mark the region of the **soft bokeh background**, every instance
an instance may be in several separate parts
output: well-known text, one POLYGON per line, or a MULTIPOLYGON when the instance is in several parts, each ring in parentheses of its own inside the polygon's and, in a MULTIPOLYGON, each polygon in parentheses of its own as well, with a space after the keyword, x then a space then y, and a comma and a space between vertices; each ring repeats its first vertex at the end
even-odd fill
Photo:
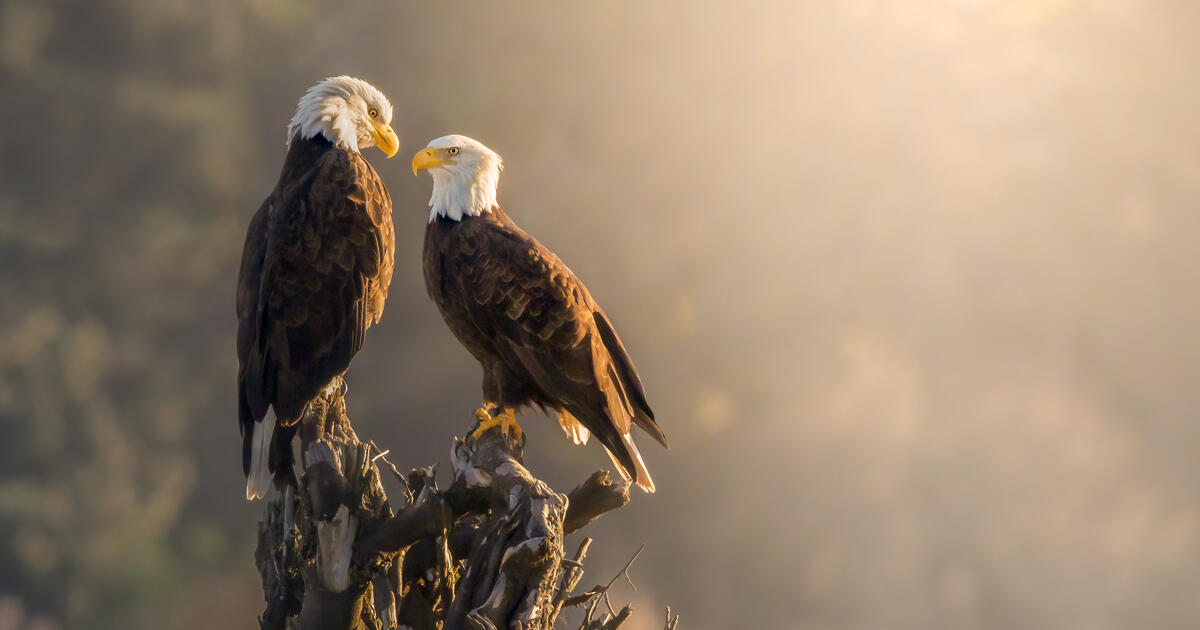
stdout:
MULTIPOLYGON (((432 137, 455 131, 480 138, 507 158, 500 198, 514 218, 568 261, 610 313, 637 361, 673 450, 644 449, 661 490, 598 522, 586 583, 607 580, 642 542, 647 548, 633 569, 634 630, 661 627, 661 607, 673 604, 687 629, 1039 629, 1182 628, 1200 625, 1200 423, 1200 299, 1200 5, 1190 0, 946 0, 743 3, 364 3, 111 0, 5 0, 0 3, 0 590, 0 629, 251 628, 262 606, 251 554, 259 506, 243 502, 234 403, 234 279, 245 227, 281 168, 285 124, 301 91, 326 74, 351 73, 371 80, 393 98, 404 151, 393 161, 368 153, 394 195, 398 264, 387 312, 349 373, 351 417, 403 467, 446 461, 450 437, 465 430, 478 395, 479 369, 445 329, 424 291, 419 264, 429 179, 411 177, 407 157, 432 137)), ((607 461, 597 448, 572 449, 550 420, 529 417, 531 467, 564 490, 607 461)))

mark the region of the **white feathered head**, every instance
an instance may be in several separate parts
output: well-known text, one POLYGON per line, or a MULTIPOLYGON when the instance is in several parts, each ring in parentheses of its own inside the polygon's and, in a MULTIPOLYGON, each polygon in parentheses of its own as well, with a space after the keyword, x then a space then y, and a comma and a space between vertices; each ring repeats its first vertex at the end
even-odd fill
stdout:
POLYGON ((325 79, 308 90, 299 101, 294 115, 288 126, 288 142, 298 136, 304 140, 320 134, 335 144, 358 152, 376 145, 389 157, 395 155, 399 147, 398 137, 390 125, 393 111, 390 102, 379 90, 367 82, 357 78, 343 75, 325 79))
POLYGON ((478 141, 462 135, 447 135, 433 140, 414 156, 412 165, 414 176, 420 169, 428 169, 434 181, 433 190, 429 204, 431 208, 430 222, 440 215, 457 221, 466 216, 477 216, 497 206, 497 190, 503 162, 498 154, 478 141))

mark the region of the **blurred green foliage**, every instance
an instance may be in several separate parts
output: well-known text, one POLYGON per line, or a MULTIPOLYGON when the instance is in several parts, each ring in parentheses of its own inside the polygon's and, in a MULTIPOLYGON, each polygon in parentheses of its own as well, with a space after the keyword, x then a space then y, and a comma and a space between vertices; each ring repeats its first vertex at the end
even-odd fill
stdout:
POLYGON ((272 84, 257 77, 278 68, 279 55, 311 28, 314 18, 302 3, 15 2, 0 6, 0 116, 4 121, 0 151, 0 292, 0 430, 0 593, 19 593, 27 607, 71 628, 128 628, 142 625, 197 574, 225 570, 235 561, 223 522, 203 513, 179 528, 181 511, 198 484, 196 432, 211 430, 233 440, 225 400, 232 362, 227 279, 239 251, 250 191, 246 177, 265 151, 282 145, 274 123, 272 143, 256 142, 257 104, 272 84))

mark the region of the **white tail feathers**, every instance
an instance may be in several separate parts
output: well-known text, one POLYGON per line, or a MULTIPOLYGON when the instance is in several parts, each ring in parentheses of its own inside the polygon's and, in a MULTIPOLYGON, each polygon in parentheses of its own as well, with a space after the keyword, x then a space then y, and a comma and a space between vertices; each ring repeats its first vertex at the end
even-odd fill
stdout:
POLYGON ((643 490, 648 493, 655 493, 655 485, 644 463, 639 451, 634 443, 630 433, 626 433, 621 436, 632 457, 634 463, 637 479, 636 484, 643 490))
MULTIPOLYGON (((644 491, 648 493, 655 493, 655 485, 630 434, 625 432, 622 438, 630 454, 634 464, 636 479, 636 485, 644 491)), ((614 464, 617 470, 625 480, 630 481, 631 478, 615 455, 606 448, 605 450, 614 464)))
POLYGON ((252 500, 263 498, 271 487, 271 477, 268 464, 271 444, 276 423, 276 418, 273 410, 269 410, 267 416, 261 421, 253 425, 253 434, 250 471, 247 477, 246 488, 246 500, 252 500))

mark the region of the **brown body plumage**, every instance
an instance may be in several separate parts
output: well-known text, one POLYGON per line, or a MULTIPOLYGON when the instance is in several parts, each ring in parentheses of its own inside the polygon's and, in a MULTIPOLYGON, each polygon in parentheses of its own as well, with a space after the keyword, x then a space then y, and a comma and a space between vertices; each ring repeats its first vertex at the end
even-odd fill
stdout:
POLYGON ((654 487, 629 434, 634 423, 666 447, 666 437, 654 421, 639 375, 610 321, 580 280, 550 251, 522 230, 497 206, 479 214, 456 220, 442 216, 432 217, 425 234, 424 271, 428 292, 454 334, 483 367, 483 400, 501 409, 535 405, 554 411, 565 429, 578 441, 586 441, 588 432, 596 436, 627 474, 649 491, 654 487))
POLYGON ((358 152, 332 143, 322 135, 292 140, 278 184, 254 216, 245 240, 237 293, 239 378, 238 383, 239 421, 243 438, 243 467, 250 475, 254 429, 273 406, 277 428, 271 441, 269 467, 278 482, 291 480, 291 437, 309 401, 334 378, 344 373, 363 344, 365 330, 380 319, 392 275, 394 243, 390 196, 373 168, 358 152))

